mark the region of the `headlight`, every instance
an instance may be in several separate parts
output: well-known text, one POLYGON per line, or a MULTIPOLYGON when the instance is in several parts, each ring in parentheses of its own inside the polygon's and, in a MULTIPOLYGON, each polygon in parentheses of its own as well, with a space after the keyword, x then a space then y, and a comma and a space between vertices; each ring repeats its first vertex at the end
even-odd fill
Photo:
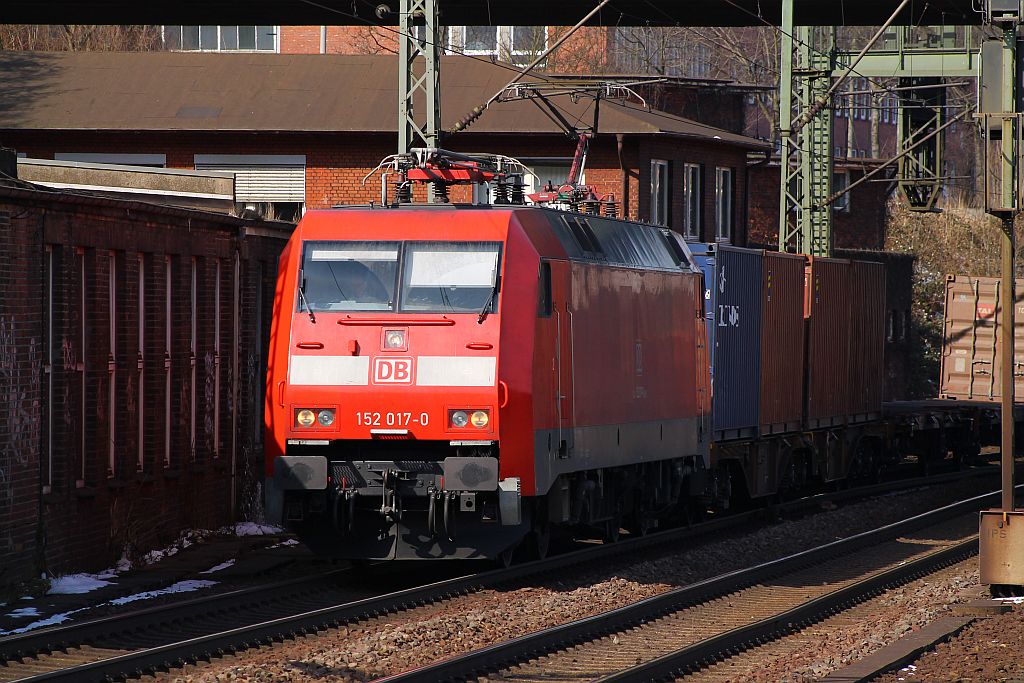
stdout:
POLYGON ((466 411, 459 410, 451 413, 450 421, 452 426, 456 428, 465 428, 469 421, 469 416, 466 411))
POLYGON ((328 427, 332 425, 335 419, 335 414, 333 409, 325 409, 319 411, 317 418, 318 422, 324 427, 328 427))
POLYGON ((483 428, 487 426, 489 422, 489 414, 485 411, 479 410, 472 413, 470 420, 473 425, 478 428, 483 428))
POLYGON ((306 427, 310 427, 316 422, 316 416, 312 410, 306 409, 299 410, 296 415, 296 421, 299 426, 306 427))
POLYGON ((384 334, 384 348, 390 350, 405 350, 406 346, 405 330, 386 330, 384 334))

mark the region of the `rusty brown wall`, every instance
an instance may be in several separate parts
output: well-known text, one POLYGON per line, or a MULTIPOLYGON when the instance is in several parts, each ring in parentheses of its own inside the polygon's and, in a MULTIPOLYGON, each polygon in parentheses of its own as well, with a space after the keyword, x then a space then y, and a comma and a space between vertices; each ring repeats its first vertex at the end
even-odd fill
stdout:
POLYGON ((49 192, 0 188, 0 403, 0 584, 35 574, 101 568, 116 560, 126 548, 139 553, 168 542, 188 527, 217 527, 254 508, 261 458, 261 397, 265 364, 266 328, 278 255, 288 232, 278 224, 254 224, 229 217, 49 192), (231 475, 241 475, 233 497, 231 475))
POLYGON ((760 373, 761 377, 760 416, 760 434, 766 434, 795 431, 800 428, 803 412, 804 323, 803 318, 804 296, 805 260, 802 256, 766 251, 764 257, 762 291, 762 317, 760 373))

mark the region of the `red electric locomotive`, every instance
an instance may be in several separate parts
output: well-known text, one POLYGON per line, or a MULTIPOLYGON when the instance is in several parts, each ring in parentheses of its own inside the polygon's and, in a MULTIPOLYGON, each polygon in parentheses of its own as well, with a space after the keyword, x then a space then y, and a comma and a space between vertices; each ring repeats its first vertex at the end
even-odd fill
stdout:
POLYGON ((268 511, 322 555, 366 559, 505 557, 527 536, 542 555, 555 525, 584 525, 616 536, 621 525, 643 527, 692 493, 705 491, 708 467, 709 385, 701 277, 684 242, 668 231, 633 222, 526 206, 427 205, 392 207, 361 207, 307 212, 282 255, 270 347, 266 417, 268 511))

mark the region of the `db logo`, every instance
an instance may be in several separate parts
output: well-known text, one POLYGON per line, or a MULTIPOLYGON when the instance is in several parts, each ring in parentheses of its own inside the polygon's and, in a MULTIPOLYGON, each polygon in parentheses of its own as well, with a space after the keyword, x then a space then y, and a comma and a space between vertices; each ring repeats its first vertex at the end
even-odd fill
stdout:
POLYGON ((376 384, 390 383, 405 384, 412 384, 413 368, 413 358, 375 358, 373 380, 376 384))

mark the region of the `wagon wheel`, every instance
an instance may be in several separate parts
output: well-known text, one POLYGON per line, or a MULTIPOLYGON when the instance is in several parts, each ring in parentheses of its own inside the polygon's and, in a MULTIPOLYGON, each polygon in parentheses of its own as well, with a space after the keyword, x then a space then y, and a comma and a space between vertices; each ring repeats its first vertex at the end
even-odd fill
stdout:
POLYGON ((604 525, 603 540, 606 543, 614 543, 619 541, 623 521, 621 513, 616 513, 612 518, 606 521, 604 525))

